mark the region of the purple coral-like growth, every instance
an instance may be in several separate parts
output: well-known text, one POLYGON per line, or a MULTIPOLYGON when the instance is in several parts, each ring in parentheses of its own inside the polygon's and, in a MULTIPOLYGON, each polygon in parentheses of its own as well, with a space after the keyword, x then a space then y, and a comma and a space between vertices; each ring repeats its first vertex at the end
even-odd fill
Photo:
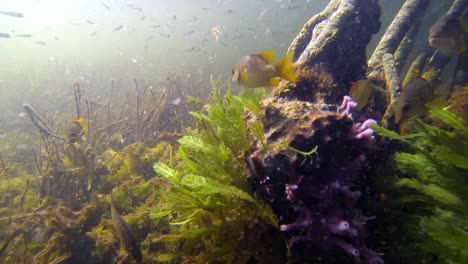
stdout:
POLYGON ((359 180, 359 176, 362 166, 366 160, 365 154, 368 150, 362 142, 372 142, 374 132, 369 127, 377 122, 370 119, 360 124, 354 124, 350 112, 356 104, 349 96, 345 96, 336 113, 331 112, 324 117, 323 113, 312 118, 311 125, 312 132, 310 136, 298 137, 296 144, 290 143, 292 147, 305 151, 315 146, 319 147, 315 156, 307 158, 309 162, 299 159, 293 162, 285 155, 272 155, 265 153, 251 155, 256 166, 260 187, 258 191, 270 205, 281 220, 280 230, 288 234, 290 247, 294 249, 296 245, 303 243, 314 246, 325 251, 334 248, 340 248, 355 259, 365 258, 368 263, 377 264, 384 262, 380 254, 368 249, 365 244, 364 230, 366 223, 373 217, 364 217, 355 206, 356 201, 361 197, 361 192, 355 189, 355 185, 359 180))

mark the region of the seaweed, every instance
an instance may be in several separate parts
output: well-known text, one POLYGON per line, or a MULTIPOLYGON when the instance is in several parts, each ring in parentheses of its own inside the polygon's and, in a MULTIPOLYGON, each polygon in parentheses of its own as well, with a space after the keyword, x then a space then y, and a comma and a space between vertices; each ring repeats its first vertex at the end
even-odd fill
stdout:
POLYGON ((406 231, 410 238, 417 243, 417 247, 425 254, 427 259, 437 259, 439 263, 468 263, 468 251, 466 247, 468 240, 468 203, 468 189, 466 184, 468 168, 468 128, 466 120, 445 109, 431 109, 429 117, 438 119, 448 126, 447 130, 426 124, 419 120, 414 121, 412 128, 414 132, 404 136, 377 126, 373 127, 378 134, 400 141, 409 147, 413 151, 407 152, 400 152, 395 154, 396 168, 403 175, 394 182, 394 187, 403 191, 400 195, 400 201, 413 208, 401 215, 408 220, 405 224, 407 229, 420 230, 420 232, 414 232, 406 231))
POLYGON ((269 207, 255 197, 249 186, 248 179, 250 173, 244 159, 245 153, 249 151, 249 138, 253 134, 245 124, 244 117, 245 112, 261 116, 262 112, 259 107, 259 101, 267 96, 263 89, 259 89, 254 92, 244 91, 238 96, 231 95, 230 89, 223 99, 213 81, 213 101, 205 106, 206 113, 198 112, 190 113, 197 119, 198 128, 190 131, 178 141, 180 145, 176 159, 167 164, 162 162, 156 163, 154 167, 159 176, 167 180, 171 185, 170 191, 162 195, 162 199, 166 204, 166 209, 149 215, 154 219, 172 215, 171 233, 161 237, 159 241, 167 243, 177 243, 180 250, 158 254, 158 261, 179 260, 183 262, 210 263, 217 261, 225 263, 245 263, 252 261, 259 263, 269 263, 276 257, 281 256, 281 251, 274 252, 271 243, 278 243, 285 250, 285 242, 280 240, 273 242, 270 237, 278 234, 278 221, 269 207))

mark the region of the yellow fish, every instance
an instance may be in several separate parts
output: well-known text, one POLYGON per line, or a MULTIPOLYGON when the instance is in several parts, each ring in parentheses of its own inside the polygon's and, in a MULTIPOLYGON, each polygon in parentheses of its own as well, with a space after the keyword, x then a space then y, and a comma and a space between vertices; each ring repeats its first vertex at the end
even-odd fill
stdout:
POLYGON ((81 137, 85 135, 87 132, 87 127, 84 119, 82 118, 78 118, 80 119, 72 120, 67 129, 67 137, 70 142, 73 143, 80 141, 81 137))
POLYGON ((370 80, 366 79, 362 79, 353 83, 349 91, 349 95, 357 104, 356 109, 359 110, 363 109, 367 104, 371 96, 374 89, 380 92, 386 93, 385 92, 385 90, 379 87, 372 84, 370 80))
POLYGON ((293 71, 292 64, 294 53, 292 52, 289 53, 275 65, 273 65, 275 59, 275 55, 274 51, 269 50, 258 54, 251 54, 243 57, 235 67, 234 66, 232 81, 237 82, 245 86, 253 88, 266 86, 269 87, 275 87, 279 85, 279 77, 294 83, 296 79, 293 71))
POLYGON ((349 94, 353 101, 357 102, 357 104, 356 109, 361 110, 368 102, 372 92, 373 88, 370 82, 371 81, 367 79, 363 79, 355 82, 353 84, 350 89, 349 94))

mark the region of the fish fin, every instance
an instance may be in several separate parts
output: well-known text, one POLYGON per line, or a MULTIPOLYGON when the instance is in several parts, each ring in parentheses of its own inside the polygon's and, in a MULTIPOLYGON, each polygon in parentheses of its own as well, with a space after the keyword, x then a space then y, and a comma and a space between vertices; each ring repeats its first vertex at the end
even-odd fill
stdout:
POLYGON ((275 66, 278 76, 291 82, 295 84, 296 80, 292 65, 293 61, 294 53, 293 51, 289 53, 276 64, 275 66))
POLYGON ((387 92, 386 89, 383 88, 379 86, 372 84, 371 83, 371 87, 375 90, 382 93, 386 93, 387 92))
POLYGON ((448 103, 445 99, 440 97, 436 97, 436 98, 430 101, 423 105, 427 108, 430 109, 435 108, 437 109, 446 107, 448 103))
POLYGON ((279 84, 279 80, 275 77, 270 79, 269 78, 268 84, 267 82, 266 86, 271 87, 277 87, 279 84))
POLYGON ((258 56, 259 56, 265 60, 268 64, 273 64, 275 60, 275 52, 272 50, 268 50, 258 54, 258 56))
POLYGON ((238 73, 238 76, 239 74, 238 80, 243 83, 248 83, 248 79, 249 81, 247 70, 245 70, 238 73))

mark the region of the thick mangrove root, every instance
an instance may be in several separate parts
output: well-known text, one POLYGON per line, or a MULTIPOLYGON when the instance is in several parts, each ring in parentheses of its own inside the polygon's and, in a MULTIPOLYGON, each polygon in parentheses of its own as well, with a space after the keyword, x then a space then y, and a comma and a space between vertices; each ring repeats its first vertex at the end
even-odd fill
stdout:
POLYGON ((387 53, 394 54, 400 45, 400 44, 412 26, 415 20, 419 20, 423 15, 430 1, 426 0, 407 0, 404 4, 386 31, 368 62, 369 72, 366 76, 370 79, 384 80, 384 75, 382 61, 382 56, 387 53))
POLYGON ((401 82, 396 69, 395 65, 395 61, 392 54, 387 53, 382 56, 382 60, 383 68, 385 74, 386 86, 387 94, 389 101, 388 105, 381 122, 382 126, 388 127, 390 121, 393 116, 393 109, 396 102, 397 95, 401 90, 401 82))
MULTIPOLYGON (((366 155, 371 151, 373 143, 372 130, 368 127, 376 122, 371 119, 359 124, 355 123, 349 113, 356 104, 346 95, 341 106, 336 105, 330 106, 337 111, 324 110, 309 102, 271 98, 263 101, 261 107, 265 114, 261 121, 256 116, 246 120, 250 127, 262 121, 265 133, 265 139, 268 145, 255 150, 248 158, 254 175, 252 181, 255 191, 273 210, 280 221, 280 228, 289 239, 290 250, 294 260, 292 263, 311 263, 311 256, 319 256, 334 263, 346 263, 346 254, 357 260, 366 258, 368 263, 384 263, 379 254, 366 247, 364 229, 369 218, 363 216, 354 204, 361 196, 361 191, 352 188, 364 180, 362 168, 366 160, 366 155), (316 251, 301 256, 300 251, 301 247, 312 248, 316 251), (340 249, 344 252, 340 255, 333 252, 340 249)), ((256 146, 261 146, 261 142, 252 142, 256 146)))
MULTIPOLYGON (((307 78, 305 71, 312 70, 318 75, 327 76, 336 87, 334 88, 333 97, 318 98, 317 100, 323 99, 328 103, 337 103, 348 90, 352 82, 365 78, 366 68, 366 58, 365 49, 373 34, 379 30, 380 24, 379 20, 380 10, 376 0, 332 0, 323 12, 319 13, 308 21, 291 45, 288 51, 295 51, 296 71, 302 71, 297 78, 302 79, 307 78)), ((317 93, 317 87, 313 87, 310 83, 303 83, 299 81, 296 88, 300 90, 306 89, 305 94, 313 94, 317 93), (309 87, 301 87, 308 84, 309 87)), ((310 100, 298 94, 293 94, 298 100, 310 100)), ((327 92, 318 91, 322 94, 327 94, 327 92)))

